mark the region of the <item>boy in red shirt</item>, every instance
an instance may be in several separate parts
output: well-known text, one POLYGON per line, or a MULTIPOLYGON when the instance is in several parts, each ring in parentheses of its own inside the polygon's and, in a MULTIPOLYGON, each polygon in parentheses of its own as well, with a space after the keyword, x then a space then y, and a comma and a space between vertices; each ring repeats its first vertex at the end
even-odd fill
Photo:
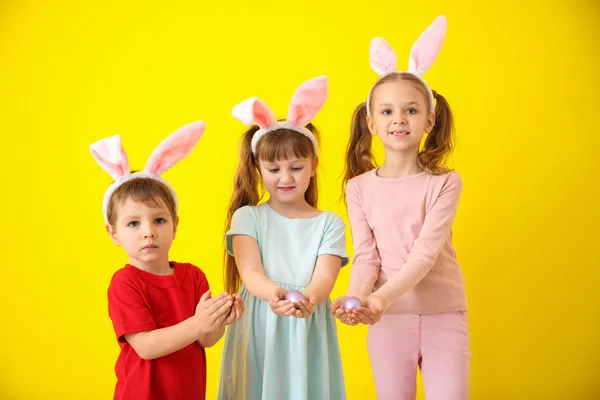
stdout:
POLYGON ((212 298, 205 274, 198 268, 190 264, 170 261, 168 253, 175 236, 178 223, 176 196, 171 186, 159 176, 188 154, 200 138, 205 128, 203 121, 185 126, 170 136, 156 148, 143 171, 130 173, 128 160, 119 136, 104 139, 92 144, 91 150, 95 160, 116 180, 105 193, 103 207, 106 229, 115 244, 122 247, 128 256, 129 263, 113 275, 108 291, 109 312, 121 350, 115 369, 117 377, 114 399, 156 400, 179 399, 205 399, 206 383, 206 358, 204 348, 212 346, 223 336, 225 326, 238 320, 245 309, 240 296, 224 293, 212 298))

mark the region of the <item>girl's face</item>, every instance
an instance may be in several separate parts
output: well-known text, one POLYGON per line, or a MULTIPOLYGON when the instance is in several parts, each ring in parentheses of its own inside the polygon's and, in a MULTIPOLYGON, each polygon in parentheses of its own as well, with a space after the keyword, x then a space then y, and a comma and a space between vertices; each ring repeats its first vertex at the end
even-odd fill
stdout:
POLYGON ((292 158, 280 161, 270 162, 259 160, 259 166, 265 188, 269 192, 271 199, 282 204, 292 204, 305 201, 304 196, 311 179, 316 173, 317 161, 317 157, 308 157, 306 158, 292 158))
POLYGON ((366 118, 371 134, 379 136, 386 150, 390 150, 403 152, 408 151, 418 151, 421 140, 425 132, 430 133, 435 123, 435 114, 428 110, 423 94, 411 83, 407 81, 399 80, 384 83, 378 86, 373 92, 371 101, 372 105, 372 115, 366 118))

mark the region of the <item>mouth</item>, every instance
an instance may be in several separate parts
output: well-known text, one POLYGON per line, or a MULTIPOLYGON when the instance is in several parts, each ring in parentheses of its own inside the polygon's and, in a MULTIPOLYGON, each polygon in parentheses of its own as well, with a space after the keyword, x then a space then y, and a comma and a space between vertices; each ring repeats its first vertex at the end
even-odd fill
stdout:
POLYGON ((394 130, 396 131, 392 131, 389 133, 393 136, 401 138, 404 137, 408 136, 410 133, 409 131, 403 130, 394 130))
POLYGON ((283 187, 278 187, 279 190, 284 191, 290 191, 294 189, 296 187, 292 186, 287 186, 283 187))
POLYGON ((145 246, 141 249, 145 250, 149 250, 156 249, 158 248, 158 246, 151 244, 145 246))

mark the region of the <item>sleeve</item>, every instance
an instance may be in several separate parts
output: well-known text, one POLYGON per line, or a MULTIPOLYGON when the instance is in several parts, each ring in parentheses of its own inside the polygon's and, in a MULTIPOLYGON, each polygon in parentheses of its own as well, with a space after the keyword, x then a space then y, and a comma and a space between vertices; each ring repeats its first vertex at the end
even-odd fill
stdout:
POLYGON ((415 242, 406 262, 396 274, 377 291, 378 295, 386 299, 387 305, 392 303, 421 281, 433 267, 451 231, 462 190, 462 181, 457 172, 450 172, 448 177, 437 198, 432 204, 427 212, 424 222, 418 237, 415 242))
POLYGON ((200 300, 200 299, 204 293, 210 289, 209 283, 207 278, 200 268, 194 267, 197 271, 196 272, 197 276, 196 299, 195 305, 197 305, 200 300))
POLYGON ((257 225, 257 219, 255 214, 250 206, 244 206, 235 211, 232 217, 231 226, 229 230, 226 234, 226 247, 229 254, 233 256, 233 235, 245 235, 253 237, 254 239, 258 241, 257 225))
POLYGON ((345 225, 342 219, 335 214, 331 213, 331 218, 329 218, 318 250, 318 256, 323 255, 334 255, 342 257, 342 267, 348 264, 349 259, 346 250, 346 244, 345 225))
POLYGON ((359 190, 355 182, 351 180, 348 183, 346 189, 346 198, 354 252, 349 287, 347 293, 350 296, 357 296, 363 298, 372 293, 372 289, 378 277, 381 263, 375 239, 371 228, 368 222, 361 203, 359 190))
POLYGON ((128 334, 156 329, 157 325, 140 291, 136 288, 134 283, 123 280, 116 280, 113 278, 108 290, 108 305, 109 313, 118 341, 125 342, 124 335, 128 334))

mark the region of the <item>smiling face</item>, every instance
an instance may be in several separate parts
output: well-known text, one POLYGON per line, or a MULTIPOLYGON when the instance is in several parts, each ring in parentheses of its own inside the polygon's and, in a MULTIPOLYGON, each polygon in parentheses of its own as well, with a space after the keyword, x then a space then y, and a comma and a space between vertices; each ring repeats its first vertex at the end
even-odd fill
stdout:
POLYGON ((418 152, 420 143, 425 132, 429 133, 433 128, 435 121, 435 114, 429 111, 428 97, 426 90, 416 77, 404 78, 407 74, 399 73, 387 79, 383 79, 373 90, 371 98, 371 115, 367 119, 370 132, 379 136, 386 150, 402 152, 410 151, 418 152))
POLYGON ((306 192, 309 186, 311 178, 316 174, 317 157, 306 157, 300 158, 294 157, 292 158, 271 162, 262 160, 259 161, 260 171, 265 188, 269 193, 271 199, 282 204, 295 204, 304 201, 306 192))
MULTIPOLYGON (((257 144, 256 157, 256 166, 259 171, 266 189, 269 193, 271 200, 290 205, 300 202, 306 202, 314 206, 316 202, 316 171, 318 160, 312 141, 301 133, 288 129, 280 129, 269 133, 261 138, 257 144)), ((318 138, 318 131, 310 124, 306 126, 318 138)))

